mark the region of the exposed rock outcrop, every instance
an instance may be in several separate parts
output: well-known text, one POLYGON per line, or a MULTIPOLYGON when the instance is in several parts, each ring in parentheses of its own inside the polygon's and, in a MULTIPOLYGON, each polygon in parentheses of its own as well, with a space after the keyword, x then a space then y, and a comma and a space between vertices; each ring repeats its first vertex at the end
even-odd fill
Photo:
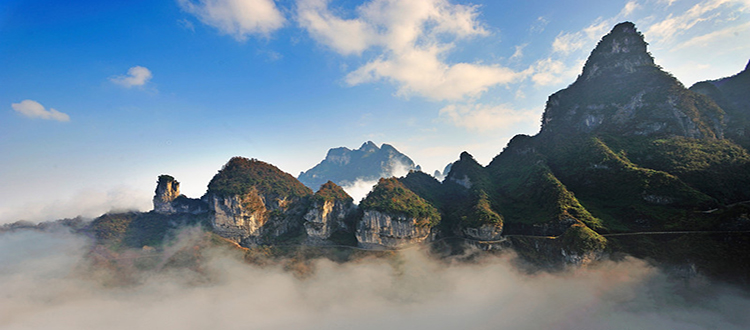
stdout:
POLYGON ((388 179, 381 179, 375 187, 360 204, 363 215, 357 224, 356 235, 359 245, 368 248, 395 248, 410 244, 422 242, 429 238, 433 227, 437 225, 441 219, 440 213, 432 204, 409 189, 395 177, 388 179))
POLYGON ((154 212, 166 214, 177 213, 172 204, 172 202, 180 195, 179 186, 179 182, 174 179, 174 177, 167 175, 160 175, 158 178, 157 186, 153 200, 154 212))
POLYGON ((616 25, 609 34, 603 37, 588 59, 581 74, 573 84, 549 97, 543 117, 542 135, 569 135, 575 133, 605 133, 623 136, 641 136, 658 137, 681 136, 692 138, 723 138, 724 111, 709 99, 688 90, 675 78, 658 67, 646 49, 647 45, 642 36, 630 21, 616 25))
POLYGON ((431 237, 431 231, 430 227, 424 225, 420 225, 421 219, 400 215, 391 215, 381 212, 373 210, 364 211, 362 219, 358 222, 356 232, 356 237, 361 247, 374 249, 391 248, 397 248, 426 241, 431 237))
POLYGON ((308 237, 308 241, 312 243, 319 243, 330 238, 333 233, 337 231, 352 233, 354 229, 352 225, 347 222, 354 209, 353 199, 340 187, 331 181, 327 181, 315 194, 311 200, 310 207, 304 217, 304 226, 308 237))
POLYGON ((283 172, 274 166, 257 160, 238 157, 233 157, 210 182, 207 197, 209 208, 212 212, 211 223, 215 232, 224 237, 246 246, 272 241, 284 235, 293 235, 302 228, 306 202, 312 192, 289 174, 283 172))
POLYGON ((314 202, 309 210, 304 217, 305 222, 304 227, 309 238, 314 241, 319 240, 325 240, 330 238, 331 234, 338 230, 348 231, 350 229, 346 222, 347 217, 351 212, 353 205, 351 202, 347 203, 345 201, 325 200, 324 201, 314 202))
POLYGON ((179 182, 169 175, 160 175, 158 179, 157 186, 153 200, 154 212, 162 214, 172 214, 183 213, 198 214, 208 212, 208 205, 203 201, 199 199, 192 199, 180 194, 179 186, 179 182))
POLYGON ((484 224, 477 227, 464 227, 460 229, 460 234, 465 237, 475 240, 484 241, 491 241, 500 240, 502 237, 503 226, 494 224, 484 224))

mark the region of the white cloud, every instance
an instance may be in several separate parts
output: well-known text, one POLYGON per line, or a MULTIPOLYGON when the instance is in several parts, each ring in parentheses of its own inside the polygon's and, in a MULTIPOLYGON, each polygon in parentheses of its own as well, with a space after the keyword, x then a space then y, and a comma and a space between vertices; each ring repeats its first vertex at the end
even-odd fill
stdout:
POLYGON ((136 210, 145 211, 151 208, 150 191, 145 191, 123 186, 118 186, 107 191, 91 188, 84 189, 69 197, 48 199, 31 202, 9 203, 5 205, 0 205, 0 224, 14 222, 20 220, 26 220, 34 222, 44 221, 81 216, 91 218, 96 217, 111 211, 123 211, 136 210))
POLYGON ((62 122, 66 122, 70 121, 70 117, 66 114, 58 111, 52 108, 50 110, 46 110, 41 104, 35 101, 26 99, 19 103, 13 103, 11 106, 15 111, 25 116, 30 118, 37 119, 54 120, 62 122))
POLYGON ((113 83, 129 88, 136 86, 143 86, 152 78, 152 74, 150 70, 144 67, 140 66, 136 66, 129 69, 127 75, 116 76, 109 78, 113 83))
POLYGON ((182 232, 178 242, 162 251, 150 251, 121 249, 114 253, 100 247, 92 251, 91 239, 61 231, 16 231, 0 235, 0 313, 3 328, 16 330, 37 329, 158 329, 162 330, 183 329, 361 329, 645 329, 747 329, 750 302, 743 289, 712 282, 700 277, 669 277, 644 261, 628 258, 619 263, 610 262, 553 273, 542 271, 531 274, 514 266, 510 252, 499 257, 482 255, 467 246, 465 255, 439 260, 432 259, 425 250, 410 249, 385 257, 364 256, 351 262, 340 263, 323 258, 309 258, 304 264, 287 259, 271 261, 261 265, 244 262, 242 256, 219 248, 193 251, 192 247, 202 246, 200 232, 182 232), (198 262, 196 267, 174 267, 175 252, 189 250, 198 262), (142 270, 142 265, 168 265, 154 270, 142 270))
POLYGON ((724 29, 714 31, 709 33, 694 37, 681 43, 670 50, 675 51, 685 48, 696 47, 702 48, 721 41, 728 38, 737 38, 738 35, 747 31, 750 27, 750 22, 736 26, 732 26, 724 29))
POLYGON ((549 24, 549 20, 542 16, 538 17, 535 23, 530 27, 529 31, 533 33, 542 33, 545 29, 548 24, 549 24))
POLYGON ((637 2, 638 1, 629 1, 625 6, 620 13, 620 15, 624 17, 628 16, 634 12, 637 9, 641 7, 637 2))
POLYGON ((304 0, 298 2, 297 13, 298 15, 297 20, 315 39, 329 47, 340 54, 345 55, 359 54, 366 49, 374 45, 377 38, 377 34, 366 22, 355 19, 343 19, 336 16, 327 9, 327 0, 304 0))
POLYGON ((552 50, 557 53, 568 54, 574 51, 581 49, 583 46, 584 42, 582 33, 579 32, 575 33, 567 33, 561 32, 554 40, 552 46, 552 50))
POLYGON ((524 44, 515 46, 515 50, 513 54, 510 58, 510 60, 517 60, 521 59, 524 55, 523 51, 526 46, 528 46, 528 43, 524 44))
POLYGON ((585 62, 583 60, 573 61, 569 60, 568 62, 573 62, 569 65, 566 65, 562 60, 550 58, 539 60, 534 64, 533 71, 534 72, 531 78, 536 86, 549 86, 562 83, 574 79, 581 71, 581 69, 585 62))
POLYGON ((606 34, 617 19, 617 17, 613 18, 607 19, 598 19, 588 26, 577 32, 560 32, 553 42, 552 47, 552 52, 567 55, 582 49, 586 49, 596 41, 606 34))
POLYGON ((726 5, 730 5, 736 3, 740 3, 746 10, 749 5, 747 1, 717 0, 711 0, 709 1, 704 1, 693 6, 685 12, 677 15, 670 14, 664 19, 652 25, 647 29, 645 34, 652 40, 668 40, 682 34, 693 27, 702 22, 708 22, 722 16, 722 13, 718 10, 726 5))
POLYGON ((508 128, 509 126, 524 123, 531 123, 539 121, 539 114, 535 111, 529 111, 515 110, 505 105, 493 106, 482 104, 452 104, 445 107, 440 110, 440 117, 450 122, 459 127, 462 127, 468 130, 474 130, 482 132, 491 130, 508 128))
POLYGON ((342 55, 361 55, 365 50, 377 50, 376 57, 348 74, 345 80, 350 86, 379 81, 388 81, 398 86, 398 95, 405 96, 415 94, 436 100, 455 100, 470 96, 476 96, 493 86, 510 83, 523 78, 522 74, 501 66, 481 63, 449 63, 445 61, 446 54, 455 48, 455 42, 477 36, 486 36, 490 33, 476 20, 477 10, 476 6, 454 5, 445 0, 414 0, 406 1, 384 0, 372 0, 357 7, 355 18, 347 19, 342 18, 330 11, 327 0, 301 0, 297 8, 298 23, 309 32, 314 39, 342 55))
MULTIPOLYGON (((370 180, 360 177, 351 182, 345 183, 341 186, 353 199, 355 204, 357 204, 369 194, 377 183, 378 183, 379 179, 370 180)), ((385 168, 385 172, 381 173, 381 177, 385 178, 406 176, 410 172, 410 167, 403 163, 392 158, 388 161, 391 162, 385 168)))
POLYGON ((178 0, 180 7, 185 11, 196 16, 201 22, 217 29, 221 32, 230 35, 239 41, 244 41, 251 34, 266 36, 282 27, 287 22, 273 0, 178 0))

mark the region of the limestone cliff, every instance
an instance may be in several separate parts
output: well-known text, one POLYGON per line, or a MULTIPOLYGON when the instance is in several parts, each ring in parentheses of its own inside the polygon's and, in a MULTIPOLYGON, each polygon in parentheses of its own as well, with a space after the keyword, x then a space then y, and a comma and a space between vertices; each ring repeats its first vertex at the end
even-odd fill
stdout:
POLYGON ((179 186, 179 182, 169 175, 160 175, 158 179, 157 186, 153 200, 154 212, 167 215, 172 214, 184 213, 197 214, 208 212, 208 205, 203 201, 199 199, 192 199, 180 194, 179 186))
POLYGON ((153 199, 154 211, 158 213, 168 214, 177 212, 176 211, 171 203, 180 195, 179 186, 179 182, 174 179, 174 177, 167 175, 160 175, 158 179, 155 195, 153 199))
POLYGON ((234 156, 211 180, 206 198, 211 212, 211 223, 215 232, 222 236, 246 246, 266 242, 270 242, 284 235, 294 235, 298 230, 302 231, 303 217, 307 198, 313 193, 289 174, 283 172, 274 166, 257 160, 234 156))
POLYGON ((409 189, 396 178, 382 179, 359 205, 364 215, 357 223, 356 234, 359 245, 365 247, 395 248, 414 243, 422 242, 429 238, 433 228, 440 222, 441 216, 439 212, 432 204, 409 189))
POLYGON ((401 215, 392 215, 373 210, 368 210, 364 212, 362 219, 358 222, 356 230, 356 237, 361 247, 374 249, 385 248, 397 248, 426 241, 430 238, 431 230, 429 226, 421 225, 422 219, 401 215))
POLYGON ((338 231, 349 232, 353 231, 352 225, 346 222, 354 209, 353 199, 340 187, 331 181, 327 181, 315 194, 312 198, 310 207, 304 217, 304 226, 310 242, 318 242, 329 239, 334 232, 338 231))

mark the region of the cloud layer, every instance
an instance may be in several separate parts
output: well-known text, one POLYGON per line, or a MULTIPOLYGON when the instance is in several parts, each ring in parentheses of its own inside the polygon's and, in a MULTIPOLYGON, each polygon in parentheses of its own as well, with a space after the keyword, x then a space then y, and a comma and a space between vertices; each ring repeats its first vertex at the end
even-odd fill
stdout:
POLYGON ((284 26, 286 20, 273 0, 177 0, 183 10, 195 16, 203 23, 217 29, 221 32, 229 35, 240 41, 244 41, 251 35, 269 36, 273 32, 284 26))
POLYGON ((603 264, 593 268, 579 269, 556 274, 519 272, 506 257, 481 258, 471 263, 433 260, 417 250, 406 250, 389 258, 367 259, 341 264, 319 259, 310 265, 315 272, 301 279, 277 266, 261 267, 247 264, 219 252, 207 253, 199 270, 175 269, 158 272, 138 272, 125 252, 119 254, 120 271, 139 278, 137 284, 120 287, 105 284, 113 269, 89 267, 85 257, 90 242, 65 232, 51 233, 20 231, 0 235, 0 328, 14 330, 37 329, 312 329, 690 329, 744 329, 750 321, 750 300, 738 292, 705 282, 672 282, 658 271, 637 260, 603 264))
POLYGON ((22 101, 19 103, 12 103, 11 107, 18 113, 29 118, 36 119, 53 120, 63 122, 71 121, 69 115, 58 111, 52 108, 46 111, 45 107, 36 101, 27 99, 22 101))
POLYGON ((401 96, 419 95, 434 100, 454 100, 477 96, 493 86, 511 83, 523 78, 523 74, 496 64, 490 64, 461 62, 453 63, 446 60, 447 54, 454 50, 456 42, 476 37, 489 36, 488 32, 477 19, 478 10, 475 6, 452 4, 444 0, 412 0, 406 1, 384 0, 371 0, 357 7, 355 18, 341 18, 326 0, 300 0, 297 7, 298 22, 319 42, 342 55, 361 55, 369 50, 367 63, 348 73, 345 80, 350 86, 381 81, 393 83, 398 87, 397 94, 401 96))
POLYGON ((441 109, 439 113, 440 117, 450 122, 459 127, 462 127, 470 131, 478 131, 483 132, 498 129, 505 129, 517 124, 536 122, 540 119, 537 111, 526 111, 514 110, 508 106, 492 106, 481 104, 451 104, 441 109))
POLYGON ((147 68, 140 66, 136 66, 129 69, 127 75, 122 75, 109 78, 114 83, 120 85, 124 87, 128 88, 145 85, 152 77, 151 71, 147 68))

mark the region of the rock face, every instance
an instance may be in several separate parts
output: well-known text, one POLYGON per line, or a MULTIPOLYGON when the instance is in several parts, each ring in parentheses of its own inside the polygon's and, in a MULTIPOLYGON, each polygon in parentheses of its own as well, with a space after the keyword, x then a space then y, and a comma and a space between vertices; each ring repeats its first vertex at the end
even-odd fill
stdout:
POLYGON ((260 229, 268 219, 265 206, 257 192, 253 192, 245 195, 221 196, 214 194, 208 196, 209 209, 214 212, 212 218, 212 223, 214 231, 221 236, 235 241, 239 243, 246 239, 250 238, 257 239, 260 235, 260 229), (248 207, 250 204, 255 205, 259 205, 262 207, 248 207))
POLYGON ((577 133, 608 133, 623 136, 641 136, 658 137, 681 136, 691 138, 722 138, 724 113, 715 103, 704 97, 688 90, 672 76, 654 64, 653 59, 646 50, 646 42, 631 22, 625 22, 617 25, 601 40, 588 59, 582 73, 572 85, 550 96, 543 117, 543 126, 541 134, 566 135, 577 133))
POLYGON ((368 248, 395 248, 410 244, 422 242, 430 237, 431 229, 440 222, 441 216, 438 210, 427 200, 419 196, 394 177, 389 179, 380 179, 378 183, 360 204, 363 215, 356 225, 356 237, 360 246, 368 248))
POLYGON ((304 225, 308 237, 314 240, 325 240, 330 238, 331 234, 338 230, 348 231, 350 229, 345 221, 352 210, 353 206, 351 202, 336 200, 323 200, 312 203, 311 207, 304 217, 305 222, 304 225))
POLYGON ((203 201, 199 199, 192 199, 180 194, 179 187, 180 183, 169 175, 160 175, 158 179, 157 186, 153 200, 154 212, 162 214, 176 214, 183 213, 198 214, 208 212, 208 205, 203 201))
POLYGON ((398 248, 412 244, 424 242, 430 238, 431 229, 428 226, 420 225, 420 219, 413 218, 401 215, 391 215, 373 210, 367 210, 357 225, 356 233, 356 237, 361 247, 377 249, 388 248, 398 248))
POLYGON ((460 233, 462 236, 467 237, 471 239, 483 241, 489 241, 500 240, 502 236, 503 225, 485 224, 478 227, 467 227, 461 228, 460 233))
POLYGON ((177 213, 172 203, 180 194, 179 187, 179 182, 174 179, 174 177, 167 175, 160 175, 158 179, 157 186, 153 200, 154 211, 158 213, 166 214, 177 213))
POLYGON ((306 202, 312 192, 290 175, 267 163, 240 157, 233 157, 210 182, 207 196, 208 206, 212 213, 210 219, 214 230, 217 234, 246 246, 273 241, 281 236, 290 235, 302 230, 306 202))
POLYGON ((393 176, 395 172, 407 172, 418 168, 410 158, 397 150, 393 146, 383 143, 379 149, 373 142, 369 141, 362 145, 359 149, 353 150, 343 147, 330 149, 325 159, 320 163, 306 172, 299 173, 298 179, 309 188, 316 189, 326 182, 331 181, 339 185, 345 185, 353 183, 358 179, 366 181, 376 180, 380 178, 393 176))

